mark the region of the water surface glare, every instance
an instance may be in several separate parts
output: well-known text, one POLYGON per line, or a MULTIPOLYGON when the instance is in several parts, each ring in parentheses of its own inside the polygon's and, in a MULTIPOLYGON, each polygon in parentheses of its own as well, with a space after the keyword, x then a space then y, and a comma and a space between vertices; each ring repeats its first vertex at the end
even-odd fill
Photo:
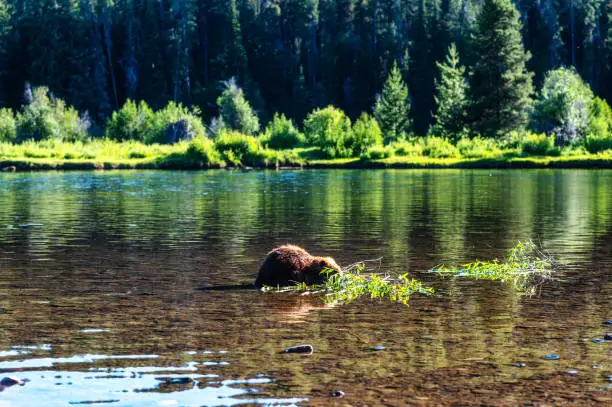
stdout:
POLYGON ((332 170, 326 171, 87 172, 0 173, 0 378, 13 375, 26 382, 0 391, 0 407, 92 405, 107 406, 326 405, 512 405, 523 404, 612 405, 612 341, 600 340, 612 327, 603 323, 612 319, 612 170, 532 170, 494 171, 472 170, 332 170), (340 265, 382 257, 381 269, 391 273, 409 273, 437 289, 434 297, 412 296, 409 306, 366 299, 334 308, 326 307, 318 296, 260 292, 240 286, 249 285, 268 250, 287 241, 305 247, 313 253, 334 256, 340 265), (523 297, 499 282, 442 279, 426 271, 433 267, 501 257, 519 240, 536 240, 563 264, 555 280, 544 285, 535 297, 523 297), (287 355, 279 351, 300 344, 313 344, 313 355, 287 355), (346 393, 342 399, 329 397, 337 390, 346 393))

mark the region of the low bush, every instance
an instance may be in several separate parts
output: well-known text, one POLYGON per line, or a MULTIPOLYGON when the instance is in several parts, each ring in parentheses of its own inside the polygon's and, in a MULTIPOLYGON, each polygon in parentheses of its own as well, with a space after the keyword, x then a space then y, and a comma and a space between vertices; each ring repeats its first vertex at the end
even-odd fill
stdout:
POLYGON ((413 139, 409 141, 405 140, 395 142, 389 145, 393 150, 395 155, 402 156, 423 156, 423 148, 422 144, 418 143, 419 142, 413 139))
POLYGON ((278 150, 295 148, 305 143, 305 136, 299 132, 292 121, 288 119, 282 114, 276 113, 271 121, 268 125, 262 138, 262 143, 269 147, 269 148, 278 150))
POLYGON ((17 137, 17 123, 16 118, 12 110, 8 108, 2 108, 0 111, 0 142, 14 142, 17 137))
POLYGON ((367 152, 373 147, 382 146, 383 140, 382 133, 378 123, 375 118, 371 117, 367 113, 363 113, 354 124, 352 128, 352 135, 349 147, 352 153, 352 156, 359 156, 367 152))
POLYGON ((53 97, 47 87, 39 87, 32 90, 28 88, 26 92, 27 103, 23 107, 22 111, 16 115, 16 124, 17 130, 16 139, 19 143, 28 140, 43 140, 52 139, 66 141, 81 141, 87 139, 90 122, 87 118, 81 118, 76 110, 71 106, 67 106, 63 100, 53 97))
POLYGON ((428 156, 434 158, 449 158, 458 157, 460 154, 459 150, 452 144, 449 140, 438 137, 427 137, 419 141, 422 145, 422 149, 423 155, 428 156))
POLYGON ((390 157, 396 154, 392 146, 385 146, 380 145, 374 146, 369 148, 366 152, 362 153, 360 157, 363 160, 371 160, 382 159, 390 157))
POLYGON ((224 160, 231 164, 239 166, 243 164, 250 165, 257 165, 265 161, 265 155, 259 142, 255 137, 243 134, 239 132, 230 130, 222 130, 215 139, 214 144, 216 149, 221 155, 224 160))
POLYGON ((496 143, 494 139, 487 139, 479 137, 475 137, 473 138, 463 138, 458 141, 456 145, 462 157, 469 158, 479 158, 497 156, 503 153, 496 143))
POLYGON ((141 101, 138 105, 133 101, 128 99, 121 108, 113 113, 106 123, 105 130, 106 137, 112 140, 121 141, 131 140, 144 141, 146 136, 154 120, 155 114, 145 101, 141 101))
POLYGON ((352 155, 351 140, 351 123, 349 118, 340 110, 332 106, 329 106, 323 109, 318 109, 308 115, 304 123, 304 129, 307 141, 314 146, 320 147, 323 153, 330 158, 349 157, 352 155))
POLYGON ((555 149, 555 140, 554 136, 548 136, 545 134, 536 134, 532 133, 522 138, 521 143, 521 151, 525 154, 542 156, 549 155, 558 155, 558 149, 555 149))
POLYGON ((191 140, 185 154, 190 158, 201 163, 203 166, 208 167, 223 163, 219 152, 215 148, 215 143, 210 139, 204 136, 199 136, 191 140))
POLYGON ((107 120, 105 132, 107 138, 118 141, 135 140, 150 144, 168 144, 180 141, 188 141, 196 137, 204 136, 206 132, 203 124, 199 116, 199 110, 195 109, 191 110, 172 101, 165 107, 155 112, 143 101, 137 104, 129 99, 125 104, 107 120))

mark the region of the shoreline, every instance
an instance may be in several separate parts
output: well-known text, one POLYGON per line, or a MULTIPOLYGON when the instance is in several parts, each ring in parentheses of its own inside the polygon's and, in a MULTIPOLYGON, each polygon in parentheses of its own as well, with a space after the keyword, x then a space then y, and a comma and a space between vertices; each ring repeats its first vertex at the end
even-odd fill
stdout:
POLYGON ((254 166, 225 166, 221 165, 205 166, 200 162, 187 160, 183 161, 168 160, 164 157, 144 159, 112 160, 98 160, 40 159, 22 159, 0 160, 0 172, 66 171, 115 170, 196 170, 232 168, 255 169, 276 169, 280 170, 291 169, 536 169, 540 168, 561 169, 612 169, 612 158, 593 156, 558 157, 546 156, 529 156, 525 157, 460 159, 456 158, 400 157, 396 156, 387 159, 369 160, 362 160, 358 158, 345 159, 313 160, 302 163, 286 163, 279 164, 271 163, 254 166))

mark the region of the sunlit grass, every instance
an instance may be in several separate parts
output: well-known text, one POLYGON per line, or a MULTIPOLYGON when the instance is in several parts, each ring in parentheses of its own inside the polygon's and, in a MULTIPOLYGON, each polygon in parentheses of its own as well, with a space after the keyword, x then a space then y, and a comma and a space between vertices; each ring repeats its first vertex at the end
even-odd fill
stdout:
POLYGON ((509 251, 506 258, 502 261, 495 260, 489 261, 478 261, 462 265, 456 268, 450 268, 443 265, 430 270, 435 273, 444 276, 463 277, 478 280, 485 280, 500 281, 507 284, 522 294, 534 295, 543 282, 551 279, 554 271, 554 262, 551 256, 541 250, 532 241, 525 243, 520 242, 509 251))
POLYGON ((332 270, 324 270, 323 273, 327 273, 327 279, 324 284, 309 286, 303 283, 281 289, 274 287, 263 286, 263 291, 296 291, 323 295, 324 302, 329 305, 340 305, 352 302, 363 296, 368 296, 372 299, 386 299, 407 305, 411 295, 417 293, 427 295, 434 293, 434 289, 426 286, 420 281, 409 277, 405 273, 396 278, 386 275, 381 275, 377 273, 365 273, 365 264, 358 264, 357 266, 339 273, 332 270))

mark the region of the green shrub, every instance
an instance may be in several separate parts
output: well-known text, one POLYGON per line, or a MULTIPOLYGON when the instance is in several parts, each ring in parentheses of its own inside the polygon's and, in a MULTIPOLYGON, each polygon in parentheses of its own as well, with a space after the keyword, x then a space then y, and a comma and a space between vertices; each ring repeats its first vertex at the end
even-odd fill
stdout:
POLYGON ((282 114, 274 114, 274 116, 272 121, 268 124, 262 141, 270 148, 275 149, 291 149, 299 146, 303 144, 305 140, 304 136, 297 130, 292 121, 288 119, 282 114))
POLYGON ((414 140, 402 140, 388 145, 394 150, 394 154, 400 156, 423 156, 423 145, 414 140))
POLYGON ((502 153, 494 139, 487 139, 479 137, 471 138, 463 138, 458 141, 456 146, 458 149, 462 157, 469 158, 477 158, 494 156, 499 155, 502 153))
POLYGON ((236 131, 226 130, 222 130, 217 136, 214 141, 215 147, 221 154, 222 158, 235 165, 242 165, 240 164, 253 165, 260 164, 266 158, 259 142, 255 137, 243 134, 236 131))
POLYGON ((12 110, 8 108, 2 108, 0 111, 0 142, 14 142, 17 137, 17 122, 14 114, 12 110))
POLYGON ((138 104, 128 99, 119 111, 114 112, 107 122, 105 132, 107 138, 120 141, 135 140, 150 144, 156 143, 167 144, 202 136, 206 134, 204 126, 200 118, 198 109, 189 109, 172 101, 162 109, 155 112, 143 101, 138 104))
POLYGON ((259 119, 244 96, 242 89, 238 87, 234 78, 224 82, 225 88, 217 100, 221 122, 230 129, 238 131, 248 135, 256 134, 260 128, 259 119))
POLYGON ((612 149, 612 110, 605 100, 599 98, 595 98, 591 105, 589 113, 589 124, 585 144, 586 149, 592 153, 596 153, 607 150, 612 149))
POLYGON ((144 140, 148 143, 152 143, 169 144, 181 141, 188 141, 197 137, 204 137, 206 134, 206 130, 199 116, 201 112, 196 108, 189 109, 178 103, 171 101, 162 109, 156 112, 144 140))
POLYGON ((382 159, 387 158, 392 156, 396 153, 391 145, 388 146, 376 145, 371 147, 365 152, 361 154, 360 158, 364 160, 371 160, 382 159))
POLYGON ((308 115, 304 123, 304 129, 307 141, 314 146, 320 147, 322 151, 326 156, 331 158, 342 157, 350 157, 352 154, 352 146, 351 123, 349 118, 340 110, 332 106, 329 106, 323 109, 318 109, 308 115))
POLYGON ((144 141, 149 130, 151 128, 155 118, 155 114, 146 102, 142 101, 138 104, 128 99, 118 111, 113 112, 112 116, 107 121, 105 128, 105 134, 107 138, 120 141, 133 140, 144 141))
POLYGON ((535 104, 534 123, 537 130, 549 134, 556 134, 556 145, 567 145, 583 138, 588 126, 589 111, 593 98, 593 94, 589 86, 585 83, 574 69, 558 68, 547 73, 535 104))
POLYGON ((219 153, 215 148, 215 143, 210 139, 204 136, 198 136, 191 140, 187 149, 186 154, 191 159, 201 162, 203 166, 209 167, 210 166, 222 163, 222 160, 219 153))
POLYGON ((524 137, 521 142, 521 148, 522 152, 526 154, 543 156, 546 155, 555 155, 556 151, 554 147, 554 143, 555 139, 554 136, 548 136, 545 134, 540 134, 540 135, 532 133, 524 137))
POLYGON ((443 138, 437 137, 428 137, 421 141, 422 146, 423 155, 428 156, 434 158, 449 158, 458 157, 460 154, 459 150, 448 140, 443 138))
POLYGON ((17 116, 17 140, 21 142, 28 140, 42 140, 51 139, 69 141, 76 141, 86 139, 88 135, 89 121, 86 119, 81 119, 77 111, 72 106, 67 106, 63 100, 52 97, 47 87, 39 87, 27 92, 27 96, 28 102, 17 116))
POLYGON ((372 147, 378 146, 382 146, 383 141, 382 132, 375 118, 371 117, 366 113, 362 113, 362 114, 353 125, 352 131, 351 144, 350 149, 351 147, 352 156, 359 156, 365 153, 372 147))

